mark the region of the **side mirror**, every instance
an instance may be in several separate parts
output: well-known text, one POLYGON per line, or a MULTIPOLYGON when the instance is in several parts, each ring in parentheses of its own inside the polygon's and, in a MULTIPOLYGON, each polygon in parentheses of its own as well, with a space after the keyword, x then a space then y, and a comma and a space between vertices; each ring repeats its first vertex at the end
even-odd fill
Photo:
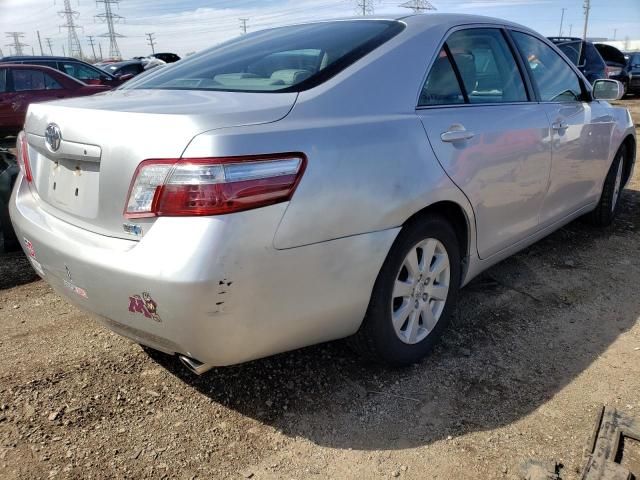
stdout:
POLYGON ((595 100, 602 100, 609 101, 618 100, 622 98, 624 94, 624 88, 620 81, 606 79, 599 79, 594 82, 593 86, 592 95, 595 100))

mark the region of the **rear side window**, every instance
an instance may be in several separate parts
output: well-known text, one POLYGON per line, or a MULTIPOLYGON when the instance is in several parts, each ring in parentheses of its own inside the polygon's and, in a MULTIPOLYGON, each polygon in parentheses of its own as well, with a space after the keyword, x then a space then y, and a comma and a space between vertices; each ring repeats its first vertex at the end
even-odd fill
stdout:
POLYGON ((528 100, 526 89, 515 59, 506 42, 501 31, 497 29, 470 29, 456 32, 446 42, 448 46, 461 77, 470 103, 489 103, 524 102, 528 100))
POLYGON ((7 80, 6 82, 7 76, 7 70, 5 69, 0 69, 0 93, 5 93, 7 90, 7 80))
POLYGON ((26 91, 49 90, 62 89, 61 85, 53 78, 39 70, 33 70, 22 69, 13 71, 13 83, 15 91, 26 91))
POLYGON ((421 93, 419 101, 419 106, 431 106, 453 104, 464 104, 465 100, 449 57, 443 47, 431 69, 421 93))
POLYGON ((573 70, 563 59, 560 55, 544 42, 530 35, 519 32, 512 32, 513 37, 522 55, 526 60, 533 81, 537 87, 541 101, 552 102, 564 102, 579 101, 582 95, 582 90, 579 78, 573 70))
POLYGON ((528 97, 522 76, 515 59, 500 29, 469 29, 456 32, 449 37, 430 71, 420 97, 419 106, 458 104, 468 102, 473 104, 486 103, 527 102, 528 97), (464 88, 463 92, 456 76, 456 69, 464 88))
POLYGON ((278 28, 244 35, 228 42, 187 58, 168 68, 159 69, 150 74, 126 83, 123 89, 186 89, 261 92, 277 92, 300 91, 322 83, 364 56, 404 29, 400 22, 376 20, 357 20, 328 22, 278 28))

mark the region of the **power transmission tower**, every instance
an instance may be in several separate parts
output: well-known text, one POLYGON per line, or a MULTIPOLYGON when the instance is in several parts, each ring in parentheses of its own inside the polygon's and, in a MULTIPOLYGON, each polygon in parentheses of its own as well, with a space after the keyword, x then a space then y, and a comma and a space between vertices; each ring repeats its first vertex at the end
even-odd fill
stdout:
POLYGON ((433 11, 437 10, 435 6, 427 0, 412 0, 401 4, 400 7, 412 9, 416 13, 420 13, 428 11, 433 11))
POLYGON ((89 34, 88 39, 89 43, 91 47, 93 55, 93 59, 96 60, 97 60, 95 49, 95 46, 94 37, 90 35, 89 34))
POLYGON ((246 34, 247 32, 247 23, 249 19, 247 18, 241 18, 239 19, 240 23, 240 29, 241 29, 243 34, 246 34))
POLYGON ((356 0, 356 7, 357 13, 363 16, 370 15, 374 15, 374 9, 373 0, 356 0))
POLYGON ((148 39, 148 45, 150 45, 152 50, 152 54, 155 54, 155 41, 154 37, 155 33, 145 33, 148 39))
POLYGON ((40 49, 40 52, 42 56, 44 56, 44 52, 43 50, 42 43, 39 30, 37 32, 37 36, 40 49))
POLYGON ((100 37, 108 37, 110 42, 109 52, 109 56, 113 58, 120 59, 121 55, 117 42, 117 38, 124 36, 116 32, 114 25, 125 18, 112 12, 112 5, 118 5, 120 0, 96 0, 97 4, 104 3, 104 13, 99 14, 95 17, 107 24, 108 32, 104 34, 100 35, 100 37))
POLYGON ((75 24, 75 20, 79 17, 79 12, 75 11, 71 8, 71 4, 70 0, 64 0, 64 10, 58 12, 58 14, 66 19, 66 23, 60 26, 60 28, 66 28, 68 33, 68 45, 69 55, 73 57, 79 58, 83 57, 82 51, 76 28, 82 28, 75 24))
POLYGON ((566 9, 567 8, 562 8, 561 18, 560 22, 559 37, 562 37, 563 33, 563 22, 566 9))
POLYGON ((23 47, 30 45, 22 43, 21 39, 25 36, 23 32, 6 32, 6 36, 13 39, 13 43, 9 44, 6 44, 6 46, 13 47, 15 51, 15 54, 19 56, 24 55, 23 51, 23 47))
POLYGON ((53 56, 52 39, 47 37, 46 39, 45 37, 45 42, 47 43, 51 56, 53 56))
POLYGON ((591 8, 590 4, 590 0, 584 0, 584 10, 585 18, 583 34, 583 40, 586 40, 587 36, 588 24, 590 9, 591 8))

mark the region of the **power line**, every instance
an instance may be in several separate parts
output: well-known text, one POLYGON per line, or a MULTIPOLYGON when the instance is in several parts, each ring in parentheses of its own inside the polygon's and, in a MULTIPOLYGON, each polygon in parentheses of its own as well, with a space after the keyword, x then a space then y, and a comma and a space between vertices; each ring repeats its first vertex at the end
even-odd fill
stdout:
POLYGON ((78 58, 83 58, 82 50, 76 28, 82 28, 75 24, 75 20, 79 17, 79 12, 72 9, 70 0, 64 0, 64 10, 58 12, 59 16, 66 18, 66 23, 60 26, 60 28, 66 28, 68 33, 68 43, 69 55, 78 58))
POLYGON ((374 15, 374 9, 373 0, 356 0, 356 9, 358 14, 363 16, 370 15, 374 15))
POLYGON ((240 27, 244 35, 245 34, 247 33, 247 23, 249 19, 247 18, 241 18, 239 19, 240 23, 240 27))
POLYGON ((88 38, 88 40, 92 50, 94 60, 98 59, 97 58, 96 56, 95 47, 94 36, 89 35, 88 38))
POLYGON ((45 37, 45 42, 47 43, 51 56, 53 56, 53 50, 52 43, 52 39, 47 37, 46 39, 45 37))
POLYGON ((399 5, 400 7, 412 9, 416 13, 422 13, 426 11, 434 11, 438 9, 428 0, 412 0, 406 2, 399 5))
POLYGON ((104 3, 104 13, 99 14, 95 17, 107 24, 108 32, 104 34, 100 35, 100 37, 108 37, 110 42, 109 52, 109 56, 113 58, 120 59, 121 55, 117 42, 117 38, 123 36, 115 31, 114 23, 115 25, 125 18, 112 12, 112 5, 118 5, 120 0, 96 0, 97 4, 104 3))
POLYGON ((152 54, 155 54, 155 41, 154 37, 155 33, 153 32, 151 33, 145 33, 145 34, 147 37, 148 41, 148 45, 150 45, 152 50, 152 54))
POLYGON ((6 44, 6 46, 13 47, 15 51, 15 54, 19 56, 24 55, 23 51, 23 47, 29 46, 28 44, 22 43, 21 39, 25 37, 23 32, 6 32, 6 36, 13 39, 13 43, 9 44, 6 44))

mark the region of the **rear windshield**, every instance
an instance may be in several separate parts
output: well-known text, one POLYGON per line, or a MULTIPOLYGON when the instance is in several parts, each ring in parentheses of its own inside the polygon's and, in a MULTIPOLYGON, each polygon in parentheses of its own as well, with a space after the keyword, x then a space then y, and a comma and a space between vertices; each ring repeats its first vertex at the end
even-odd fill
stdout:
POLYGON ((403 24, 392 21, 370 20, 353 20, 321 23, 284 27, 248 34, 202 52, 140 79, 127 82, 122 89, 173 89, 260 92, 280 92, 305 90, 325 81, 367 54, 402 30, 403 24))

